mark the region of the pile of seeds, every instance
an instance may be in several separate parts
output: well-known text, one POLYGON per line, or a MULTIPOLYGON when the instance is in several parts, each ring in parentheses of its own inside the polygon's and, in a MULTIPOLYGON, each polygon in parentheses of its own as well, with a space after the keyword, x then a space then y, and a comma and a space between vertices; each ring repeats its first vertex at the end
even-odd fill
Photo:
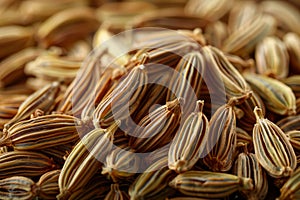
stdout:
POLYGON ((209 199, 300 199, 300 5, 298 0, 281 1, 269 0, 264 1, 220 0, 164 0, 109 2, 98 0, 53 0, 49 1, 31 0, 0 0, 0 199, 58 199, 62 200, 119 199, 145 200, 149 199, 176 200, 209 199), (120 36, 113 36, 127 30, 120 36))

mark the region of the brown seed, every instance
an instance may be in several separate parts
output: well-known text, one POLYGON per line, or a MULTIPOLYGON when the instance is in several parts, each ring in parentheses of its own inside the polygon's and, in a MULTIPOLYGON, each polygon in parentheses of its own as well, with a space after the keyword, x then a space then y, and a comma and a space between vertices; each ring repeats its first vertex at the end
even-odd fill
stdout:
POLYGON ((206 171, 188 171, 183 173, 176 176, 169 184, 172 187, 176 189, 180 192, 185 195, 196 197, 205 198, 223 198, 239 190, 253 190, 253 186, 251 178, 244 178, 240 177, 230 174, 221 173, 206 171))
POLYGON ((171 170, 175 170, 177 173, 181 173, 190 170, 195 164, 201 156, 201 154, 205 151, 205 147, 208 139, 208 121, 206 117, 202 112, 203 107, 205 103, 202 101, 197 101, 197 106, 199 110, 192 113, 189 116, 185 121, 181 129, 175 136, 171 144, 169 151, 168 161, 168 165, 171 170))
POLYGON ((128 194, 124 191, 123 191, 119 188, 119 184, 111 184, 111 189, 109 193, 108 193, 104 199, 105 200, 129 200, 130 198, 128 194))
POLYGON ((237 158, 235 164, 233 171, 235 175, 239 176, 237 177, 251 178, 253 182, 253 190, 249 191, 240 191, 249 199, 265 199, 266 196, 268 192, 268 182, 266 173, 257 160, 254 154, 252 153, 240 153, 237 158))
POLYGON ((168 102, 164 105, 156 109, 147 116, 143 118, 135 129, 130 136, 129 142, 129 146, 134 149, 138 152, 150 152, 155 150, 169 143, 175 134, 178 128, 181 117, 180 106, 183 100, 179 98, 172 101, 168 102))
POLYGON ((300 98, 300 75, 294 75, 292 76, 291 76, 287 78, 282 80, 283 82, 284 83, 290 87, 294 93, 296 98, 300 98))
POLYGON ((26 177, 20 176, 14 176, 0 180, 0 190, 1 190, 0 194, 0 198, 3 199, 17 199, 22 200, 29 199, 33 199, 36 197, 35 184, 32 180, 26 177))
POLYGON ((42 23, 37 32, 37 36, 39 41, 42 46, 47 47, 54 45, 59 45, 64 46, 64 45, 85 37, 89 34, 95 31, 99 27, 99 22, 93 10, 89 8, 85 7, 81 7, 77 8, 70 8, 59 12, 55 14, 42 23))
POLYGON ((58 180, 60 172, 60 170, 52 170, 54 171, 50 171, 42 175, 36 185, 38 192, 38 197, 43 199, 48 200, 56 199, 56 195, 60 194, 59 193, 58 180))
POLYGON ((296 151, 300 151, 300 130, 294 130, 286 132, 287 136, 288 137, 291 144, 295 150, 296 151))
POLYGON ((268 172, 270 176, 277 178, 281 178, 290 176, 296 168, 297 163, 297 159, 294 151, 292 146, 284 132, 275 124, 267 119, 265 119, 263 115, 262 110, 256 107, 254 110, 255 115, 257 119, 257 122, 254 127, 253 132, 253 141, 255 154, 257 159, 264 169, 268 172))
POLYGON ((290 59, 290 68, 292 72, 300 73, 300 37, 296 33, 290 32, 285 35, 284 34, 283 40, 287 49, 290 59))
POLYGON ((290 116, 283 118, 279 121, 276 124, 285 132, 296 130, 300 130, 300 115, 293 115, 295 116, 290 116))
POLYGON ((236 144, 237 140, 236 131, 236 117, 235 113, 233 109, 233 105, 235 104, 235 99, 230 99, 228 103, 220 107, 214 114, 209 122, 209 126, 208 141, 206 146, 207 154, 203 161, 212 171, 229 171, 233 163, 233 157, 236 150, 236 144))
POLYGON ((40 153, 27 151, 9 151, 11 152, 7 152, 0 154, 0 179, 9 178, 7 177, 16 176, 20 176, 33 177, 40 176, 47 172, 52 170, 56 167, 52 160, 50 159, 46 156, 40 153))
POLYGON ((282 187, 280 190, 281 194, 278 200, 290 200, 295 199, 295 200, 300 198, 300 168, 298 168, 291 176, 282 187))

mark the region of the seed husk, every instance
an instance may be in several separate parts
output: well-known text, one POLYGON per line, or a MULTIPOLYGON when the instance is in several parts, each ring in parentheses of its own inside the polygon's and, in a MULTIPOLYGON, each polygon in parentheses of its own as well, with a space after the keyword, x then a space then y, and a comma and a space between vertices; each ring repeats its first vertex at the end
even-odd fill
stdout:
POLYGON ((171 170, 175 170, 177 173, 181 173, 190 170, 195 164, 201 156, 201 154, 205 151, 205 147, 208 139, 208 121, 206 117, 202 111, 204 105, 204 101, 197 101, 197 106, 199 110, 192 113, 189 116, 185 121, 181 129, 175 136, 171 144, 169 151, 168 161, 168 165, 171 170))
POLYGON ((34 93, 32 94, 19 106, 18 111, 14 117, 6 124, 5 125, 5 130, 9 129, 12 125, 22 120, 24 120, 28 118, 34 111, 38 109, 43 110, 44 114, 48 114, 52 111, 51 109, 53 106, 54 101, 59 91, 59 86, 60 86, 58 82, 54 82, 40 89, 34 93))
POLYGON ((169 185, 177 190, 183 194, 194 197, 206 198, 211 199, 218 198, 222 198, 226 197, 235 192, 239 190, 253 190, 252 179, 240 177, 230 174, 214 172, 206 171, 188 171, 183 173, 176 176, 169 184, 169 185))
POLYGON ((237 177, 251 178, 253 182, 253 190, 249 191, 241 191, 247 198, 248 199, 265 199, 266 196, 268 192, 268 184, 267 175, 266 173, 257 160, 254 154, 252 153, 240 153, 237 158, 235 164, 233 171, 235 175, 239 176, 237 177))
POLYGON ((297 159, 294 151, 292 146, 285 133, 275 124, 267 119, 265 119, 262 113, 261 109, 256 107, 254 110, 254 113, 257 119, 257 123, 255 125, 253 129, 253 137, 254 151, 257 159, 262 166, 268 173, 271 177, 280 178, 287 177, 291 175, 295 169, 297 164, 297 159))
POLYGON ((233 157, 236 150, 236 144, 237 140, 236 131, 236 117, 235 113, 233 109, 233 105, 235 104, 235 99, 231 99, 228 103, 218 108, 212 117, 209 122, 209 126, 208 141, 206 146, 206 150, 207 154, 203 161, 204 161, 205 165, 209 167, 213 171, 229 171, 233 163, 233 157))
POLYGON ((263 99, 267 108, 268 109, 273 112, 280 115, 291 115, 296 113, 296 101, 295 96, 290 87, 289 87, 283 83, 275 79, 271 78, 261 75, 249 73, 244 73, 244 76, 247 81, 255 92, 263 99))
POLYGON ((40 176, 47 172, 52 170, 56 167, 52 160, 46 156, 40 153, 28 151, 11 151, 0 154, 0 179, 8 178, 9 177, 14 176, 18 176, 35 177, 40 176))

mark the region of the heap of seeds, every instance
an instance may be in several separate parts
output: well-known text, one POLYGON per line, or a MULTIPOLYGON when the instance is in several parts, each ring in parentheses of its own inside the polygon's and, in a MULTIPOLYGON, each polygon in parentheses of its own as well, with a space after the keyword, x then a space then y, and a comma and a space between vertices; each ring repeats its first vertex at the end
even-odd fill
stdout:
POLYGON ((271 0, 260 1, 256 0, 129 0, 112 2, 101 0, 0 0, 0 199, 28 200, 33 199, 88 200, 93 199, 118 200, 125 199, 138 200, 257 199, 300 200, 300 3, 296 0, 281 1, 271 0), (124 31, 127 38, 117 41, 113 36, 124 31))

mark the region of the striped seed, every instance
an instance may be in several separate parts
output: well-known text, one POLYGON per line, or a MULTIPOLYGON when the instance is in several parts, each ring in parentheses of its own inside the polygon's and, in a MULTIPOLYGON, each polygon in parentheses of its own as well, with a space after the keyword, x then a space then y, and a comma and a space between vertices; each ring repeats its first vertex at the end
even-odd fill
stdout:
POLYGON ((278 198, 278 200, 295 200, 300 198, 300 168, 298 168, 291 176, 282 187, 280 190, 281 195, 278 198))
POLYGON ((290 59, 290 68, 292 72, 300 73, 300 37, 296 33, 290 32, 285 35, 284 34, 283 40, 287 49, 290 59))
POLYGON ((175 136, 173 140, 169 149, 168 164, 169 168, 176 171, 177 173, 181 173, 190 170, 195 164, 201 156, 205 149, 206 144, 208 139, 208 121, 206 117, 202 111, 204 105, 204 101, 197 101, 197 106, 199 110, 191 113, 185 121, 181 129, 175 136))
POLYGON ((128 194, 124 191, 123 191, 119 188, 119 184, 111 184, 111 189, 104 199, 105 200, 129 200, 130 198, 128 194))
POLYGON ((276 124, 285 132, 296 130, 300 130, 300 115, 296 115, 292 116, 288 116, 284 118, 283 117, 280 121, 279 120, 276 124))
POLYGON ((221 173, 206 171, 188 171, 183 173, 176 176, 169 184, 169 185, 177 190, 183 194, 188 196, 212 199, 217 198, 223 198, 235 192, 240 190, 242 191, 253 190, 252 179, 248 178, 239 177, 231 174, 221 173))
POLYGON ((300 130, 294 130, 286 132, 286 134, 291 144, 295 150, 300 151, 300 130))
POLYGON ((296 156, 292 146, 285 133, 275 124, 264 117, 261 109, 256 107, 254 110, 254 113, 257 119, 257 123, 255 125, 253 129, 253 137, 254 151, 257 159, 264 169, 268 172, 270 176, 277 178, 281 178, 290 176, 296 168, 297 162, 296 156))
POLYGON ((275 79, 271 78, 261 75, 248 73, 244 73, 244 76, 247 81, 255 92, 263 99, 266 106, 266 108, 275 113, 281 115, 290 115, 295 114, 296 110, 296 101, 295 96, 290 87, 289 87, 283 83, 275 79))
POLYGON ((49 200, 56 199, 56 195, 60 194, 59 193, 58 180, 60 172, 60 170, 52 170, 54 171, 50 171, 42 175, 36 185, 38 192, 38 197, 45 200, 49 200))
POLYGON ((290 87, 294 93, 296 98, 300 98, 300 75, 294 75, 292 76, 291 76, 287 78, 282 80, 283 82, 284 83, 290 87))

